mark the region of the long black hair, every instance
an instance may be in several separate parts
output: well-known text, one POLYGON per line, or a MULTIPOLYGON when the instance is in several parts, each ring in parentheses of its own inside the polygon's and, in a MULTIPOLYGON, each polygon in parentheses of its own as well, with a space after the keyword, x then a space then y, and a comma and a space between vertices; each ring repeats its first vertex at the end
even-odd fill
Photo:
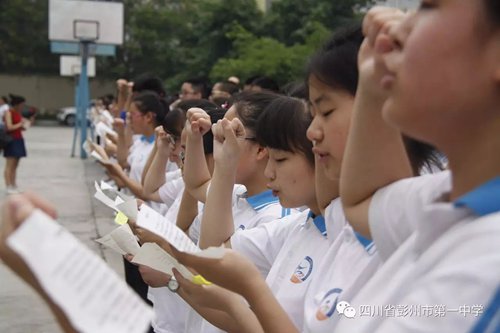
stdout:
POLYGON ((259 117, 257 124, 256 139, 262 146, 294 153, 303 153, 311 165, 314 165, 314 155, 312 151, 312 142, 307 139, 306 133, 312 119, 307 104, 304 100, 292 97, 284 96, 279 96, 268 105, 259 117))
POLYGON ((155 121, 155 127, 164 124, 165 117, 169 111, 169 107, 165 99, 161 97, 156 93, 152 91, 143 91, 133 98, 132 103, 134 103, 137 108, 141 113, 145 114, 151 111, 155 116, 154 123, 155 121))
MULTIPOLYGON (((334 33, 331 37, 311 58, 307 66, 306 73, 306 85, 309 79, 312 75, 327 85, 333 88, 343 90, 349 92, 352 96, 356 95, 359 76, 357 60, 359 49, 364 39, 361 27, 359 23, 355 23, 334 33)), ((411 163, 414 174, 418 175, 423 167, 427 167, 431 170, 433 165, 441 169, 441 163, 439 159, 438 153, 434 147, 426 143, 421 142, 403 135, 403 139, 409 159, 411 163)))
POLYGON ((270 92, 244 92, 234 95, 231 102, 236 111, 237 116, 247 130, 250 130, 252 133, 256 133, 257 129, 257 121, 260 115, 266 108, 272 102, 281 96, 270 92))

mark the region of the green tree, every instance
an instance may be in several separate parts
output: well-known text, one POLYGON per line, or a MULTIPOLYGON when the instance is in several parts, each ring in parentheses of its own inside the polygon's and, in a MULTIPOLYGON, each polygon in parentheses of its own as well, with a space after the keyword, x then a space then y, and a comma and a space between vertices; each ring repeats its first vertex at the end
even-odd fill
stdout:
MULTIPOLYGON (((125 43, 118 47, 116 57, 97 57, 97 67, 98 77, 115 78, 119 77, 132 78, 141 73, 151 72, 166 80, 171 92, 177 90, 181 82, 189 77, 224 79, 229 75, 238 75, 243 78, 256 74, 269 75, 283 83, 300 76, 306 58, 329 32, 356 16, 355 8, 372 0, 278 0, 273 3, 270 13, 264 15, 257 9, 256 0, 119 0, 124 3, 125 15, 125 43)), ((36 74, 42 73, 58 75, 59 56, 50 53, 48 37, 48 0, 0 0, 0 71, 7 73, 36 74)))
POLYGON ((291 46, 287 46, 275 39, 268 37, 257 37, 239 26, 235 26, 232 32, 228 34, 228 37, 233 38, 235 48, 231 57, 219 59, 212 69, 210 77, 213 81, 222 80, 231 75, 236 75, 242 78, 247 78, 254 75, 264 75, 274 78, 280 85, 303 78, 303 70, 307 59, 314 51, 326 38, 331 33, 320 22, 314 22, 310 25, 312 30, 304 44, 296 44, 291 46))
POLYGON ((196 9, 190 12, 191 17, 190 20, 192 29, 190 34, 185 35, 178 46, 179 50, 183 55, 182 58, 183 62, 179 66, 177 74, 167 80, 170 87, 178 86, 183 80, 189 77, 208 78, 211 67, 221 58, 228 56, 233 49, 233 39, 227 36, 236 23, 249 31, 255 31, 260 25, 262 21, 262 14, 257 8, 255 0, 199 0, 195 2, 196 9))
POLYGON ((356 10, 373 2, 373 0, 279 0, 272 3, 270 11, 266 17, 263 27, 265 32, 269 35, 288 45, 292 45, 298 43, 304 43, 314 27, 311 26, 311 22, 318 22, 327 28, 332 31, 345 24, 352 21, 356 14, 356 10))
POLYGON ((125 31, 124 44, 118 48, 116 56, 109 58, 98 57, 98 67, 103 69, 102 75, 109 77, 124 77, 131 79, 139 74, 146 72, 151 72, 161 77, 168 77, 176 74, 179 69, 183 55, 179 45, 182 37, 190 33, 189 25, 185 18, 189 9, 181 2, 158 0, 143 2, 132 0, 124 0, 125 16, 125 31))
POLYGON ((48 38, 48 1, 26 0, 2 0, 0 3, 0 34, 1 38, 0 45, 0 72, 6 73, 29 74, 35 73, 50 74, 58 73, 59 69, 59 59, 58 55, 51 54, 48 38))

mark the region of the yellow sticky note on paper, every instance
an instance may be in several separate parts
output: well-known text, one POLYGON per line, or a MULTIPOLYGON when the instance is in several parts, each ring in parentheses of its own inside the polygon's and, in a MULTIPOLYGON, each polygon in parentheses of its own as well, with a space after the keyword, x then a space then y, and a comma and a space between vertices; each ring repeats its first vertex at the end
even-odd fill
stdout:
POLYGON ((211 285, 212 283, 205 279, 203 276, 199 275, 194 275, 192 279, 192 283, 199 285, 211 285))
POLYGON ((128 217, 124 214, 122 212, 118 212, 116 216, 114 221, 119 225, 123 225, 123 224, 127 223, 128 219, 128 217))

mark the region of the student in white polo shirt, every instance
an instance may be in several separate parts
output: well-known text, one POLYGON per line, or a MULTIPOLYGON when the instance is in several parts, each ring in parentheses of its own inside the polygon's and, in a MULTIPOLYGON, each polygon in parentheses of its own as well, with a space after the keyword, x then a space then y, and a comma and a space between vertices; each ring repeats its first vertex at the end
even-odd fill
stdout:
MULTIPOLYGON (((152 301, 155 313, 155 317, 152 324, 153 328, 156 333, 174 333, 183 331, 187 318, 189 308, 187 304, 177 295, 168 290, 167 286, 170 276, 141 265, 139 270, 144 281, 150 286, 148 294, 148 298, 152 301)), ((176 223, 183 198, 184 192, 184 183, 182 177, 175 179, 168 179, 157 191, 157 195, 161 198, 163 202, 169 204, 169 208, 165 215, 169 222, 176 223)), ((211 132, 204 134, 204 149, 207 160, 213 159, 213 137, 211 132)), ((210 110, 210 117, 212 122, 215 123, 224 116, 225 110, 220 109, 210 110)), ((155 171, 164 173, 164 170, 157 170, 154 164, 159 163, 165 165, 164 160, 159 159, 155 159, 152 164, 146 179, 156 176, 152 173, 155 171)), ((181 146, 185 147, 186 136, 184 130, 181 135, 181 146)), ((201 203, 198 203, 198 212, 202 209, 201 203)), ((160 144, 157 149, 162 149, 160 144)), ((163 154, 158 150, 159 155, 163 154)), ((163 134, 159 136, 163 139, 163 134)))
MULTIPOLYGON (((146 91, 141 93, 134 97, 130 106, 130 125, 134 133, 141 135, 141 139, 135 141, 130 150, 128 161, 130 168, 129 175, 124 171, 117 162, 106 168, 138 198, 144 200, 141 179, 142 171, 154 144, 154 129, 161 124, 162 124, 169 110, 166 102, 155 93, 146 91)), ((125 276, 128 284, 147 302, 147 291, 148 287, 143 281, 136 267, 124 259, 125 271, 125 276)), ((156 209, 160 211, 162 207, 158 205, 156 209)))
MULTIPOLYGON (((186 127, 188 135, 185 174, 186 187, 192 195, 205 203, 203 215, 211 214, 229 216, 231 220, 230 230, 241 230, 250 229, 261 224, 269 222, 288 215, 294 212, 281 206, 278 200, 266 186, 267 182, 264 172, 268 159, 268 153, 266 148, 261 146, 255 139, 256 125, 258 117, 273 100, 279 96, 271 93, 242 93, 233 98, 231 107, 223 117, 227 120, 240 119, 248 135, 238 143, 238 149, 241 153, 230 157, 234 163, 233 175, 223 180, 229 182, 227 207, 222 208, 209 202, 218 200, 218 194, 212 195, 217 189, 222 178, 227 177, 222 172, 228 165, 227 154, 218 140, 214 138, 214 173, 213 178, 209 173, 203 160, 198 157, 203 151, 199 136, 209 130, 211 125, 207 119, 208 115, 202 109, 190 109, 187 114, 189 123, 186 127)), ((199 226, 201 231, 199 245, 202 249, 216 243, 220 246, 233 232, 227 233, 227 228, 221 223, 215 231, 205 227, 203 221, 199 226), (205 240, 201 238, 204 233, 211 235, 205 240)), ((202 324, 198 315, 194 315, 189 318, 189 322, 186 331, 199 331, 202 324)))
MULTIPOLYGON (((284 209, 280 206, 279 201, 266 186, 267 181, 264 172, 268 157, 267 150, 256 142, 255 135, 257 118, 268 104, 279 96, 271 93, 243 93, 235 96, 232 101, 232 105, 223 118, 230 120, 237 118, 242 122, 249 135, 240 142, 241 152, 234 161, 237 165, 234 171, 233 179, 229 179, 233 184, 230 189, 232 200, 230 200, 229 210, 225 212, 234 217, 235 228, 242 230, 252 228, 260 224, 288 215, 291 211, 284 209)), ((210 130, 211 126, 208 114, 202 110, 194 108, 188 111, 188 124, 186 128, 188 134, 186 154, 185 177, 186 187, 191 194, 201 202, 206 202, 208 190, 213 190, 214 183, 203 156, 203 146, 200 136, 210 130)), ((219 172, 214 166, 214 176, 221 173, 222 168, 226 166, 222 160, 224 154, 220 154, 219 172)), ((217 160, 217 151, 224 152, 218 149, 220 145, 215 139, 214 144, 214 160, 217 160)), ((207 233, 226 234, 225 230, 206 230, 207 233)), ((205 248, 204 242, 200 242, 200 247, 205 248)), ((222 243, 226 238, 217 243, 222 243)))
MULTIPOLYGON (((345 143, 349 128, 353 105, 357 93, 358 79, 358 71, 357 66, 358 52, 364 38, 360 25, 353 25, 339 30, 311 57, 307 70, 307 84, 313 119, 307 133, 308 137, 314 144, 314 151, 318 161, 325 170, 326 175, 333 180, 338 180, 344 147, 341 143, 345 143)), ((325 216, 326 228, 331 243, 318 266, 318 272, 307 291, 304 308, 304 332, 333 332, 341 315, 336 310, 337 303, 350 301, 357 292, 370 278, 380 266, 380 260, 373 242, 353 230, 344 215, 340 200, 336 200, 326 208, 325 216)), ((439 163, 436 152, 428 145, 409 139, 404 140, 410 157, 413 171, 416 175, 422 169, 439 163)))
POLYGON ((130 148, 127 160, 129 168, 128 175, 118 163, 106 167, 114 178, 125 187, 129 189, 132 194, 138 198, 145 200, 143 193, 141 181, 143 169, 154 146, 155 136, 154 132, 156 127, 162 125, 169 109, 165 108, 166 102, 153 92, 143 92, 133 98, 130 108, 130 126, 135 134, 140 135, 130 148))
MULTIPOLYGON (((156 140, 152 151, 144 168, 142 176, 143 191, 148 200, 165 203, 169 207, 184 188, 184 182, 180 180, 182 172, 181 171, 185 150, 186 134, 183 130, 186 122, 186 113, 189 108, 196 107, 204 107, 208 110, 216 112, 225 112, 223 109, 219 110, 216 105, 206 100, 189 100, 182 102, 168 113, 163 126, 160 126, 155 129, 156 140), (178 165, 179 169, 172 171, 168 170, 168 163, 174 163, 178 165), (176 179, 178 184, 169 184, 176 179)), ((204 143, 207 141, 204 136, 204 143)), ((208 155, 212 156, 210 151, 208 155)))
MULTIPOLYGON (((232 247, 253 261, 261 275, 267 276, 267 282, 289 315, 295 319, 297 326, 301 325, 304 295, 309 283, 315 275, 316 267, 322 256, 329 246, 329 240, 326 234, 324 221, 320 211, 316 194, 319 185, 321 194, 327 193, 331 197, 321 200, 329 203, 332 199, 331 189, 335 184, 322 176, 316 177, 311 142, 306 139, 306 130, 310 123, 310 115, 305 101, 294 98, 281 96, 272 102, 259 118, 256 135, 258 142, 267 147, 270 156, 265 172, 268 179, 268 185, 284 207, 309 207, 304 212, 261 225, 252 229, 238 230, 234 233, 235 228, 230 217, 219 214, 218 226, 225 221, 227 229, 232 229, 234 234, 226 245, 232 247)), ((216 139, 224 142, 226 150, 237 149, 237 140, 242 140, 249 135, 243 132, 242 127, 235 118, 232 122, 225 120, 214 128, 216 139)), ((230 205, 231 183, 226 184, 229 189, 223 204, 230 205)), ((213 223, 215 219, 204 220, 209 211, 205 208, 203 223, 213 223)), ((224 211, 222 205, 217 211, 224 211)), ((211 186, 209 197, 213 194, 211 186)))
MULTIPOLYGON (((345 219, 339 199, 330 203, 332 197, 337 196, 340 164, 344 148, 336 143, 343 142, 348 131, 350 116, 357 85, 357 56, 363 37, 359 27, 352 27, 336 33, 313 57, 308 69, 308 84, 310 101, 312 105, 313 120, 308 130, 308 138, 315 143, 314 151, 321 171, 335 182, 333 186, 319 186, 324 183, 319 181, 316 190, 320 193, 325 191, 325 187, 334 191, 329 200, 320 200, 323 208, 327 204, 325 216, 326 224, 324 229, 328 240, 328 246, 321 254, 320 260, 315 264, 315 270, 305 295, 305 310, 302 302, 298 302, 305 311, 304 331, 319 332, 330 332, 337 322, 336 304, 341 301, 350 300, 374 273, 378 267, 380 262, 372 242, 355 232, 345 219)), ((290 318, 296 322, 299 315, 293 312, 292 297, 292 287, 281 286, 289 293, 285 303, 278 294, 278 299, 290 318)), ((428 154, 416 154, 413 150, 409 150, 412 155, 412 163, 415 171, 421 169, 421 165, 427 162, 428 154)), ((230 275, 234 280, 233 272, 219 271, 207 274, 230 275)), ((283 123, 282 119, 271 120, 263 119, 266 124, 283 123)), ((272 128, 264 128, 263 133, 275 133, 272 128)), ((412 142, 413 149, 419 148, 419 142, 412 142)), ((250 258, 261 269, 263 264, 250 258)), ((231 240, 232 248, 238 233, 231 240)), ((263 291, 253 290, 257 295, 263 291)), ((265 252, 272 253, 272 248, 265 252)), ((277 260, 276 266, 282 265, 277 260)), ((214 270, 214 265, 207 268, 214 270)), ((297 330, 303 327, 296 325, 297 330)), ((259 129, 257 137, 261 137, 259 129)), ((272 332, 267 326, 266 331, 272 332)), ((303 238, 302 243, 308 243, 303 238)))
POLYGON ((418 12, 409 15, 399 24, 394 24, 383 9, 372 9, 364 20, 364 30, 368 38, 360 57, 362 98, 356 100, 353 124, 344 162, 341 183, 341 193, 346 213, 354 228, 372 236, 385 263, 349 304, 359 313, 353 319, 342 318, 335 332, 469 332, 480 314, 491 300, 500 282, 500 169, 500 92, 500 8, 497 1, 482 0, 456 1, 424 1, 418 12), (450 170, 439 174, 398 180, 412 175, 399 135, 399 131, 433 144, 447 156, 450 170))

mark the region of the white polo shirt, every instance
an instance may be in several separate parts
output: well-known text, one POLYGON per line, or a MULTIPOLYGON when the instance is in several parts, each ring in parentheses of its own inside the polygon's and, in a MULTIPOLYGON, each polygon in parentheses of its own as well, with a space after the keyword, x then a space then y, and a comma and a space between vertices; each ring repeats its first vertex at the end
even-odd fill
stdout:
POLYGON ((322 216, 312 217, 309 210, 284 218, 279 222, 265 224, 251 230, 236 232, 231 239, 232 248, 250 259, 264 275, 268 272, 266 281, 276 298, 295 325, 299 329, 303 327, 304 305, 307 288, 316 275, 318 266, 322 258, 328 249, 330 244, 326 234, 325 222, 322 216))
POLYGON ((442 199, 451 189, 450 172, 435 174, 400 181, 380 190, 374 195, 370 208, 369 219, 374 241, 386 262, 352 300, 351 305, 357 312, 355 319, 341 318, 335 332, 468 332, 489 301, 500 281, 500 177, 493 180, 475 189, 453 203, 447 202, 442 199))
MULTIPOLYGON (((234 226, 236 232, 232 237, 241 232, 251 231, 256 227, 263 224, 281 224, 281 218, 287 216, 296 216, 297 210, 283 208, 280 204, 278 198, 272 195, 272 191, 268 190, 250 197, 247 196, 245 187, 242 185, 235 185, 233 192, 233 202, 232 206, 234 226), (276 223, 267 223, 272 221, 276 223)), ((212 325, 197 314, 194 310, 190 310, 186 324, 185 332, 194 332, 213 333, 222 331, 212 325)), ((201 226, 200 221, 192 226, 198 229, 190 232, 190 237, 198 233, 201 226)))
POLYGON ((339 318, 336 308, 337 304, 342 301, 350 301, 353 297, 369 279, 380 266, 380 261, 373 242, 364 238, 355 232, 346 220, 340 200, 336 200, 327 207, 325 214, 326 228, 328 236, 337 235, 333 237, 329 237, 330 245, 319 263, 317 272, 309 285, 305 298, 304 326, 303 332, 327 333, 333 332, 339 318))
MULTIPOLYGON (((148 297, 152 302, 155 315, 152 325, 156 333, 178 333, 184 331, 185 324, 188 319, 188 313, 190 310, 190 306, 177 294, 170 291, 167 287, 155 288, 148 287, 148 297)), ((184 183, 182 177, 166 182, 171 183, 181 181, 183 186, 178 186, 177 196, 165 215, 166 218, 172 223, 176 223, 177 217, 182 199, 184 188, 184 183)))
MULTIPOLYGON (((273 196, 271 191, 265 191, 254 196, 248 197, 245 186, 237 184, 233 187, 232 202, 233 219, 235 231, 250 229, 262 223, 266 223, 288 215, 292 215, 299 212, 297 209, 291 209, 282 207, 279 202, 278 198, 273 196)), ((201 227, 201 214, 194 219, 189 231, 190 238, 197 242, 199 238, 201 227)))
POLYGON ((6 104, 1 105, 0 108, 0 125, 2 126, 4 125, 4 121, 3 116, 4 118, 5 114, 9 109, 10 108, 8 104, 4 103, 6 104))
MULTIPOLYGON (((154 142, 155 136, 153 135, 149 137, 143 136, 137 136, 133 135, 133 143, 129 150, 127 161, 130 167, 129 173, 129 177, 133 180, 137 182, 141 183, 142 175, 143 170, 151 152, 154 146, 154 142)), ((167 206, 161 203, 151 201, 147 201, 146 204, 150 207, 164 215, 167 210, 167 206)), ((130 195, 130 190, 126 192, 130 195)))
POLYGON ((184 190, 185 186, 184 179, 183 181, 181 170, 167 172, 165 177, 166 181, 158 190, 158 194, 160 198, 165 205, 170 208, 174 202, 184 190))
MULTIPOLYGON (((188 233, 189 237, 194 241, 192 242, 198 243, 200 235, 201 227, 202 216, 202 212, 200 212, 196 218, 193 221, 188 231, 188 233)), ((243 195, 246 191, 246 187, 243 185, 239 184, 235 184, 233 187, 232 198, 233 214, 234 216, 234 205, 236 201, 238 196, 243 195)), ((207 193, 208 195, 209 188, 207 189, 207 193)))
POLYGON ((233 216, 235 228, 236 231, 251 229, 263 223, 270 222, 297 212, 296 210, 282 207, 277 197, 273 196, 271 190, 267 190, 253 196, 249 197, 246 192, 239 194, 241 193, 236 192, 233 202, 233 216))
POLYGON ((130 167, 129 177, 135 181, 141 182, 142 172, 149 156, 153 148, 154 144, 154 135, 150 137, 141 136, 134 140, 132 145, 129 150, 127 161, 130 167))

